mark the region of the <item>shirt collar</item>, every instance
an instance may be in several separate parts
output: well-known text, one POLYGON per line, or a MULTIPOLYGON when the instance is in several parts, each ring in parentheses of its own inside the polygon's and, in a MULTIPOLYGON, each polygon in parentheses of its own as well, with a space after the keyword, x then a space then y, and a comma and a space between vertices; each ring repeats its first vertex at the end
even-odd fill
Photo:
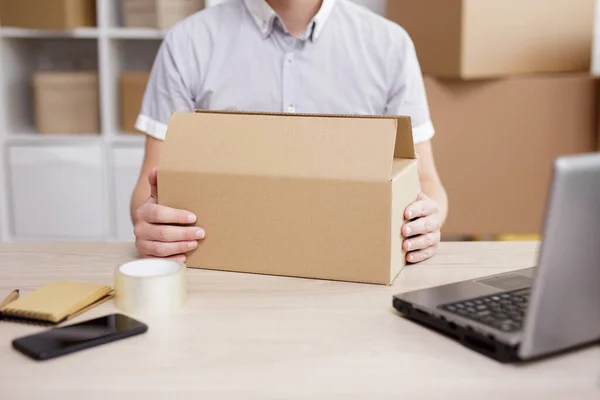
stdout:
MULTIPOLYGON (((244 0, 245 3, 257 26, 264 38, 268 37, 272 31, 274 22, 277 17, 276 13, 268 3, 264 0, 244 0)), ((320 34, 332 10, 336 0, 323 0, 319 10, 309 25, 309 32, 306 34, 313 39, 311 40, 316 40, 320 34)))

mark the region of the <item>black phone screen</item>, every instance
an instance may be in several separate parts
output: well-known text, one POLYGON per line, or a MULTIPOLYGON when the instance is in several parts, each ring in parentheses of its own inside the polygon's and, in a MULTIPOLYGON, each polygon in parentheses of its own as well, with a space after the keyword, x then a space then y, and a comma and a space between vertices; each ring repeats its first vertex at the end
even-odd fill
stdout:
POLYGON ((19 338, 13 341, 13 347, 24 354, 37 360, 43 360, 63 355, 146 332, 148 327, 143 323, 121 314, 112 314, 106 316, 66 326, 55 328, 39 333, 19 338))

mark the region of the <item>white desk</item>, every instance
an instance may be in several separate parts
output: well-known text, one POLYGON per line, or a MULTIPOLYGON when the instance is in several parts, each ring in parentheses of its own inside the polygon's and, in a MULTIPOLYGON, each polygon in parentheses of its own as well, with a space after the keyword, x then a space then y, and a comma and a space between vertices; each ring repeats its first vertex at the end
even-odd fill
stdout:
MULTIPOLYGON (((426 263, 405 268, 392 287, 194 270, 188 273, 190 298, 186 307, 178 313, 161 318, 143 319, 150 326, 147 334, 41 363, 30 360, 11 348, 11 339, 43 328, 0 322, 0 400, 39 399, 234 399, 413 399, 422 398, 453 399, 600 399, 600 345, 528 365, 503 365, 469 350, 442 336, 401 318, 391 307, 393 293, 531 266, 535 261, 536 243, 443 243, 436 258, 426 263)), ((0 297, 17 287, 26 292, 55 279, 70 279, 112 284, 112 272, 117 265, 135 257, 133 246, 118 244, 27 244, 0 244, 0 297)), ((78 317, 76 321, 115 312, 114 305, 110 302, 78 317)))

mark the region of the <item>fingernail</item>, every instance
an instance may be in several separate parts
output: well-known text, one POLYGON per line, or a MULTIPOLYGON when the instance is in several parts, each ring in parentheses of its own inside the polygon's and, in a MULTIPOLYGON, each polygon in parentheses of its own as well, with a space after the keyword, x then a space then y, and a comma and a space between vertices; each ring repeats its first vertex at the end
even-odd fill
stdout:
POLYGON ((405 229, 406 233, 406 235, 410 235, 411 231, 412 231, 410 227, 408 225, 405 229))
POLYGON ((414 261, 414 255, 409 255, 409 259, 410 261, 414 261))
POLYGON ((204 239, 206 234, 204 230, 202 229, 196 231, 195 235, 197 238, 204 239))
POLYGON ((179 262, 185 263, 186 261, 186 257, 184 256, 180 257, 177 259, 179 262))
POLYGON ((412 219, 413 217, 413 212, 411 211, 409 211, 408 214, 409 219, 412 219))
MULTIPOLYGON (((412 242, 408 241, 407 244, 408 251, 409 250, 411 250, 412 246, 412 242)), ((411 257, 412 259, 412 256, 411 257)))
POLYGON ((193 249, 197 247, 198 243, 195 241, 188 243, 188 247, 189 249, 193 249))
POLYGON ((195 215, 191 214, 189 214, 188 217, 188 222, 191 223, 195 222, 196 218, 195 215))

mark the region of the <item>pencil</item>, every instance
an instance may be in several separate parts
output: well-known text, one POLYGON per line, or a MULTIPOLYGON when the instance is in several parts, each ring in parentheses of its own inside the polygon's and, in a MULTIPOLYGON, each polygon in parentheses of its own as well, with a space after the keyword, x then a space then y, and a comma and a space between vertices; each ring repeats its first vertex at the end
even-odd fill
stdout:
POLYGON ((13 290, 0 304, 0 310, 7 305, 18 298, 20 293, 18 289, 15 290, 13 290))

